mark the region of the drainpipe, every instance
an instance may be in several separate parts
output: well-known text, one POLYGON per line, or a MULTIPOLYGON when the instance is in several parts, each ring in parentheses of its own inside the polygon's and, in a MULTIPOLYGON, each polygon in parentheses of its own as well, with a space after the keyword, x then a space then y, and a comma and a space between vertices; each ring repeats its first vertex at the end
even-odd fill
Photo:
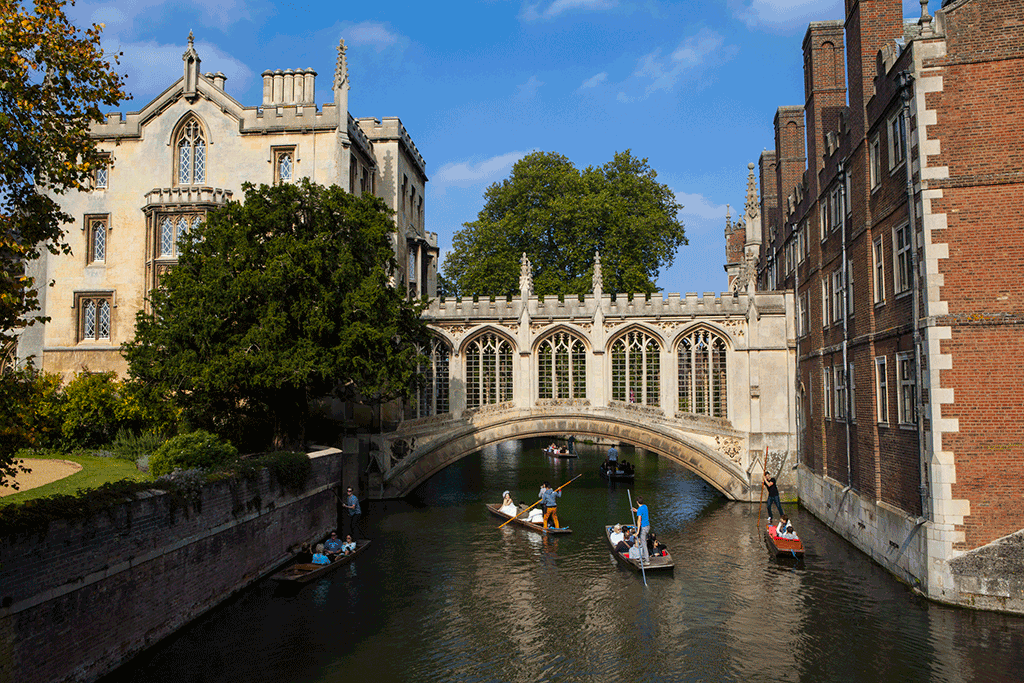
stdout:
POLYGON ((801 391, 802 381, 800 370, 800 336, 801 328, 807 325, 807 322, 800 317, 799 270, 802 263, 800 248, 800 223, 796 222, 790 238, 795 240, 797 258, 797 262, 794 266, 794 287, 795 303, 798 321, 796 333, 795 386, 798 403, 796 414, 796 425, 797 429, 796 440, 796 460, 798 464, 802 462, 801 429, 804 421, 801 417, 803 401, 803 396, 801 391))
POLYGON ((850 306, 848 280, 847 238, 846 201, 845 188, 846 172, 844 159, 837 166, 837 176, 839 180, 840 200, 842 253, 841 251, 842 267, 843 326, 842 356, 843 360, 843 374, 845 386, 845 431, 847 471, 848 475, 847 489, 852 488, 851 443, 851 379, 849 371, 848 351, 849 339, 848 319, 850 306))
POLYGON ((910 125, 911 103, 913 96, 914 75, 908 70, 899 74, 898 81, 901 90, 907 199, 909 228, 912 241, 910 252, 911 267, 913 339, 915 363, 915 420, 917 429, 920 476, 919 492, 922 519, 931 520, 931 513, 928 503, 929 498, 928 467, 924 423, 921 321, 920 312, 920 282, 917 233, 916 224, 916 205, 913 182, 910 125))

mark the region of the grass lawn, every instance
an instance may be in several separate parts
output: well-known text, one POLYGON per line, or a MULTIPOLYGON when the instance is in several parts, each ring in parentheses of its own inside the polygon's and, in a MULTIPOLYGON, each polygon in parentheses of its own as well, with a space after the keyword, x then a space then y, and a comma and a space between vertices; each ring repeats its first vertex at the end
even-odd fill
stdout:
POLYGON ((153 479, 149 474, 138 471, 134 462, 118 458, 89 456, 78 452, 67 454, 40 451, 24 457, 40 459, 59 459, 78 463, 82 466, 82 470, 60 480, 41 486, 0 498, 0 506, 41 498, 53 495, 74 494, 80 489, 96 488, 105 483, 127 479, 141 481, 153 479))

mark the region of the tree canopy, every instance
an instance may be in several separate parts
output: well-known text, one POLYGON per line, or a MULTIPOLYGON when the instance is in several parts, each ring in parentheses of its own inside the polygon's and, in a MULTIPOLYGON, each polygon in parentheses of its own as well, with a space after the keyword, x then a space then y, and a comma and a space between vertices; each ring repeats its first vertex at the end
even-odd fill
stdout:
POLYGON ((636 159, 628 149, 603 166, 579 170, 564 156, 549 152, 533 152, 516 163, 509 178, 486 189, 485 204, 475 221, 467 223, 453 238, 453 247, 443 263, 443 277, 453 293, 461 295, 507 295, 519 292, 520 258, 524 252, 531 262, 535 293, 544 295, 583 294, 591 291, 595 251, 601 254, 603 291, 626 293, 657 292, 656 280, 661 268, 671 265, 678 247, 687 243, 678 211, 682 208, 669 187, 656 181, 657 175, 645 159, 636 159))
POLYGON ((407 395, 418 383, 417 363, 429 339, 419 303, 408 302, 391 283, 397 265, 392 248, 393 219, 383 201, 368 194, 356 197, 335 186, 323 187, 304 180, 299 185, 245 186, 245 203, 232 202, 207 216, 206 223, 182 239, 179 261, 163 278, 151 298, 151 312, 138 313, 135 339, 124 347, 131 374, 163 395, 178 400, 190 425, 206 428, 238 443, 270 426, 277 447, 303 441, 310 401, 335 391, 376 403, 407 395))
POLYGON ((63 13, 65 0, 35 0, 33 9, 26 8, 20 0, 0 0, 0 344, 11 341, 19 329, 39 318, 30 315, 39 308, 37 284, 25 273, 26 262, 39 258, 43 244, 54 253, 69 252, 62 227, 74 219, 62 211, 50 195, 86 188, 93 171, 109 161, 97 151, 88 125, 105 120, 100 105, 115 106, 125 97, 123 76, 113 71, 119 55, 104 55, 100 45, 102 27, 94 24, 83 32, 71 24, 63 13))

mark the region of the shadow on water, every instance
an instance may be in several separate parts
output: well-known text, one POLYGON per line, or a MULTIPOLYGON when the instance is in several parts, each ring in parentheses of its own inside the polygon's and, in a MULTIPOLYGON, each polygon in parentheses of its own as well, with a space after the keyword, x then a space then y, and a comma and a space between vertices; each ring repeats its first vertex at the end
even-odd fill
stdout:
POLYGON ((729 502, 703 481, 672 462, 644 453, 623 452, 637 467, 633 485, 606 482, 597 473, 605 449, 579 445, 580 459, 558 459, 542 455, 543 442, 532 440, 489 447, 438 473, 405 500, 369 504, 366 518, 375 544, 349 566, 297 591, 283 591, 271 581, 260 582, 105 680, 116 681, 314 682, 362 680, 403 681, 1012 681, 1024 670, 1024 619, 942 607, 920 599, 806 512, 786 506, 807 548, 803 563, 772 558, 763 543, 754 506, 729 502), (616 562, 604 541, 604 524, 630 519, 627 491, 645 496, 658 537, 670 547, 676 566, 668 575, 649 574, 646 589, 639 575, 616 562), (512 525, 505 527, 483 507, 509 489, 514 499, 534 503, 542 480, 558 486, 581 472, 583 476, 564 489, 557 512, 574 533, 552 538, 512 525))

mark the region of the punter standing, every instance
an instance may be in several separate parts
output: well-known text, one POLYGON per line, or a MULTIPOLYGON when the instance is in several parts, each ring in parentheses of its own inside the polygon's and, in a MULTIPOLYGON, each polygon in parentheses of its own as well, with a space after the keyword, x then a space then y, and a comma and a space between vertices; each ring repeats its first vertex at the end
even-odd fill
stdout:
POLYGON ((647 543, 647 539, 650 532, 650 528, 649 511, 641 496, 637 496, 636 500, 637 504, 637 508, 632 509, 637 516, 636 525, 639 530, 639 536, 638 543, 640 547, 641 561, 644 565, 649 564, 649 553, 647 543))
POLYGON ((347 495, 342 507, 347 510, 346 521, 346 533, 354 539, 358 539, 358 524, 361 514, 361 509, 358 497, 355 495, 352 487, 347 487, 347 495))
POLYGON ((544 529, 548 529, 548 521, 553 516, 554 528, 560 528, 557 512, 557 498, 561 496, 561 492, 550 488, 549 483, 545 481, 541 488, 540 493, 541 501, 545 508, 543 524, 544 529))

